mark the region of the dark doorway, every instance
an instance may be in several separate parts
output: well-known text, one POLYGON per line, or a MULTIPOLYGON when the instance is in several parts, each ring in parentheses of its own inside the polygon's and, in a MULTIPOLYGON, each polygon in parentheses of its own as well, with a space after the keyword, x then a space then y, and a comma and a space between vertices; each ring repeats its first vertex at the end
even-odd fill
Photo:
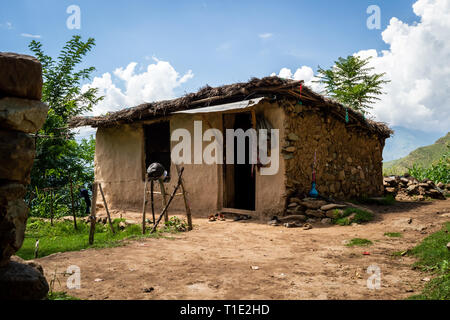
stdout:
MULTIPOLYGON (((224 207, 231 208, 255 211, 255 172, 252 173, 252 164, 250 164, 250 139, 247 138, 245 144, 245 164, 237 164, 237 139, 235 136, 234 141, 234 164, 224 164, 224 207)), ((246 131, 252 127, 251 113, 238 113, 236 114, 226 114, 223 116, 224 130, 229 129, 241 129, 246 131)))
POLYGON ((157 162, 163 165, 170 177, 171 156, 170 143, 170 123, 167 121, 164 122, 160 122, 149 125, 144 125, 145 145, 145 172, 151 163, 157 162))

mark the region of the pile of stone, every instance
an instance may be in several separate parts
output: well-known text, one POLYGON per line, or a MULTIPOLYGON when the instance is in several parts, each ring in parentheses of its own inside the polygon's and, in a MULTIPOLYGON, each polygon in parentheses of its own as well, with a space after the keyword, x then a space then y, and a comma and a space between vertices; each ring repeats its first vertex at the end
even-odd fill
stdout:
POLYGON ((349 204, 332 202, 319 199, 309 198, 305 198, 301 199, 296 197, 291 197, 284 217, 273 217, 269 224, 272 225, 283 225, 288 228, 297 227, 302 227, 305 229, 311 229, 313 223, 332 224, 333 219, 341 216, 345 208, 349 206, 349 204))
POLYGON ((427 179, 420 181, 417 179, 406 174, 405 176, 394 176, 384 177, 383 182, 385 189, 385 195, 391 195, 397 199, 395 200, 415 200, 422 201, 428 198, 446 200, 445 194, 450 191, 450 185, 445 185, 442 183, 435 184, 432 180, 427 179))
POLYGON ((23 243, 28 213, 28 208, 23 199, 26 192, 26 186, 30 181, 30 174, 35 155, 35 141, 31 134, 36 134, 43 124, 47 116, 48 106, 40 101, 42 92, 42 68, 40 62, 33 57, 9 53, 0 53, 0 300, 7 299, 42 299, 47 295, 48 285, 41 271, 29 265, 16 261, 11 261, 11 257, 20 249, 23 243))

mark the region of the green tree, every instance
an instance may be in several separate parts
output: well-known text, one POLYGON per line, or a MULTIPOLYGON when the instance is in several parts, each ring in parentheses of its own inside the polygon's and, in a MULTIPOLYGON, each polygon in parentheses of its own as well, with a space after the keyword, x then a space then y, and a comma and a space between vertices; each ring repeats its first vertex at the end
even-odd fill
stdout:
POLYGON ((29 48, 40 61, 43 69, 43 89, 42 100, 50 105, 46 121, 36 137, 36 158, 31 174, 31 183, 30 188, 32 192, 41 189, 56 189, 62 201, 70 203, 66 198, 69 193, 68 186, 71 181, 75 186, 81 183, 92 181, 93 177, 93 156, 95 148, 95 142, 92 138, 79 143, 75 140, 74 135, 68 127, 68 120, 72 117, 92 110, 93 106, 104 98, 96 96, 98 91, 95 87, 82 91, 81 86, 83 81, 89 80, 95 69, 94 67, 78 68, 84 58, 92 49, 95 45, 95 40, 91 38, 84 42, 80 36, 73 36, 63 47, 58 57, 54 59, 43 52, 42 43, 34 40, 29 44, 29 48))
POLYGON ((377 100, 380 100, 379 95, 383 94, 382 89, 383 85, 390 81, 382 79, 386 73, 371 73, 375 69, 369 66, 370 58, 363 59, 357 56, 349 56, 346 58, 339 57, 334 66, 329 69, 324 69, 318 66, 318 76, 319 80, 314 81, 325 85, 325 93, 344 105, 361 112, 365 114, 371 108, 371 104, 377 100))

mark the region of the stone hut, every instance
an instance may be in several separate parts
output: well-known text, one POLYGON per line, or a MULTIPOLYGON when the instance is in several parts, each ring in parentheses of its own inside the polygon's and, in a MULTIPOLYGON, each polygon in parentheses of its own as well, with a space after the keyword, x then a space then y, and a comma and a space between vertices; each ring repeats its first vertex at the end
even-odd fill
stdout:
MULTIPOLYGON (((301 197, 307 194, 311 187, 312 166, 315 157, 317 189, 320 196, 338 199, 346 199, 361 196, 378 196, 383 195, 382 156, 385 140, 393 133, 386 125, 366 119, 363 115, 347 108, 312 91, 300 81, 287 80, 276 77, 268 77, 214 88, 207 86, 198 91, 177 99, 144 104, 98 117, 78 117, 71 119, 70 127, 91 126, 97 128, 96 140, 95 173, 96 180, 102 184, 109 207, 120 210, 142 210, 145 168, 152 162, 159 162, 166 166, 172 177, 166 186, 171 190, 176 183, 176 170, 171 154, 180 138, 173 136, 177 129, 183 129, 191 134, 192 145, 190 149, 191 163, 184 163, 184 180, 193 214, 202 215, 220 212, 246 213, 254 216, 283 215, 291 197, 301 197), (279 135, 278 141, 268 141, 270 155, 278 160, 277 171, 271 174, 260 174, 265 167, 258 164, 230 164, 226 161, 208 164, 201 161, 201 153, 217 136, 205 138, 204 134, 212 127, 224 137, 227 129, 254 129, 258 132, 262 129, 278 129, 279 135), (195 145, 198 133, 202 137, 199 144, 195 145)), ((176 199, 170 209, 184 209, 182 200, 176 199)), ((246 153, 250 153, 250 145, 246 143, 246 153)), ((223 157, 228 146, 224 142, 223 157)))

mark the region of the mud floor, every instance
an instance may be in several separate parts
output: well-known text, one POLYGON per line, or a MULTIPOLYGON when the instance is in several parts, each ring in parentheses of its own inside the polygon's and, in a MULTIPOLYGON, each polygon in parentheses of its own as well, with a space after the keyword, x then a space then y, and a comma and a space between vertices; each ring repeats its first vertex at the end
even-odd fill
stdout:
MULTIPOLYGON (((402 299, 420 292, 426 282, 422 280, 429 275, 410 268, 415 259, 410 257, 392 256, 394 252, 403 251, 416 245, 429 234, 439 230, 444 222, 450 221, 450 200, 429 202, 404 202, 389 206, 369 206, 376 214, 376 219, 369 224, 347 227, 316 224, 312 230, 269 226, 265 221, 224 221, 208 222, 206 218, 194 219, 195 231, 173 235, 171 239, 148 239, 140 241, 132 241, 120 247, 103 249, 91 249, 78 252, 58 253, 38 260, 44 267, 48 281, 56 275, 54 291, 65 291, 69 294, 84 299, 402 299), (67 276, 63 274, 69 265, 78 265, 81 270, 81 290, 67 290, 66 285, 67 276), (377 265, 381 271, 381 289, 369 290, 366 282, 370 275, 366 271, 370 265, 377 265), (370 247, 346 247, 345 242, 353 238, 365 238, 374 242, 370 247), (387 238, 384 232, 402 232, 403 238, 387 238), (367 250, 371 255, 362 255, 367 250)), ((126 217, 139 221, 139 214, 128 213, 126 217)))

